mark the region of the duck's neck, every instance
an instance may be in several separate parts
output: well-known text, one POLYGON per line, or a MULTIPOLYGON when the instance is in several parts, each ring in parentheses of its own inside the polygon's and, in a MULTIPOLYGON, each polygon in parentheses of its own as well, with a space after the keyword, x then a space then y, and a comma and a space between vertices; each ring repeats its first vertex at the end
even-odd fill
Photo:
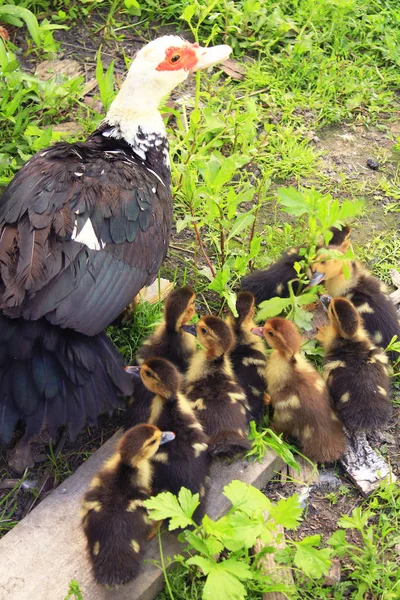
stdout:
POLYGON ((119 93, 111 105, 103 122, 102 135, 107 137, 124 140, 132 149, 140 160, 148 166, 159 165, 158 175, 162 172, 169 176, 170 167, 169 154, 169 147, 164 123, 158 108, 159 100, 156 94, 151 94, 151 90, 147 89, 146 84, 138 86, 132 86, 129 74, 119 93))

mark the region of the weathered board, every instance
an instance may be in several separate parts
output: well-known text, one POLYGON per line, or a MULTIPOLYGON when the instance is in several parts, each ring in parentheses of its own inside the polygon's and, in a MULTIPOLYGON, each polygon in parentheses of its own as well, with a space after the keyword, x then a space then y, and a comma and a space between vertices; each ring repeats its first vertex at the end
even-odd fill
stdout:
MULTIPOLYGON (((148 561, 137 578, 132 582, 115 590, 106 590, 94 582, 86 555, 85 540, 81 530, 79 516, 81 500, 94 474, 111 453, 119 436, 118 432, 20 523, 0 540, 0 600, 65 600, 71 580, 77 580, 85 600, 152 600, 162 588, 164 584, 161 570, 151 562, 159 558, 158 539, 154 538, 149 543, 146 557, 148 561)), ((230 464, 219 462, 213 464, 207 510, 211 518, 219 518, 229 506, 229 502, 222 494, 223 487, 233 479, 240 479, 261 488, 282 466, 282 460, 272 453, 261 463, 249 463, 243 460, 230 464)), ((164 555, 171 557, 181 549, 175 535, 165 532, 162 536, 164 555)))

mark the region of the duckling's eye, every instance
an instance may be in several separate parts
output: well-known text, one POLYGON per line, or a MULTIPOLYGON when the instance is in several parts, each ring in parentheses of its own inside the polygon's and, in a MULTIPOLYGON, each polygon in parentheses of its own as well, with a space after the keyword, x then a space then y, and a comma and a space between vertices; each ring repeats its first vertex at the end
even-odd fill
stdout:
POLYGON ((155 439, 153 439, 150 443, 149 445, 153 445, 158 441, 155 439))
POLYGON ((274 335, 272 331, 268 331, 268 336, 269 334, 272 338, 274 335))
POLYGON ((180 60, 181 56, 179 53, 176 53, 172 55, 170 59, 170 62, 174 64, 175 63, 176 63, 180 60))
POLYGON ((151 377, 152 375, 151 371, 147 370, 145 370, 145 374, 147 377, 151 377))
POLYGON ((203 326, 201 329, 201 333, 205 335, 207 334, 207 328, 206 330, 203 326))

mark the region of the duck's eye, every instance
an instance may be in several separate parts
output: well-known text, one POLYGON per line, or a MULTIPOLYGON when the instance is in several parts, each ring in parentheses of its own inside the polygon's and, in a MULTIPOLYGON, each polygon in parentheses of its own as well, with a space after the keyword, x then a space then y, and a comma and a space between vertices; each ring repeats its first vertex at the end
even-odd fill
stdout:
POLYGON ((145 370, 145 374, 147 377, 151 377, 152 375, 151 371, 147 370, 145 370))
POLYGON ((207 334, 207 328, 206 330, 203 326, 201 329, 201 333, 205 335, 207 334))
POLYGON ((149 445, 153 445, 158 441, 155 439, 153 439, 150 443, 149 445))
POLYGON ((268 335, 272 337, 274 336, 273 332, 272 331, 268 331, 268 335))
POLYGON ((170 62, 173 63, 173 64, 178 62, 181 58, 181 54, 177 53, 176 53, 172 55, 170 59, 170 62))

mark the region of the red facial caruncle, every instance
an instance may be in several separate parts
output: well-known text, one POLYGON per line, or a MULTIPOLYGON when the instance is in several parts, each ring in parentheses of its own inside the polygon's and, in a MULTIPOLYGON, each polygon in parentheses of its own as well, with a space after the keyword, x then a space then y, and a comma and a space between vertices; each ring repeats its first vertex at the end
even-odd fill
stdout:
POLYGON ((198 58, 196 55, 195 49, 200 46, 196 43, 181 47, 169 47, 165 52, 165 58, 156 68, 157 71, 176 71, 182 69, 189 71, 196 65, 198 58))

